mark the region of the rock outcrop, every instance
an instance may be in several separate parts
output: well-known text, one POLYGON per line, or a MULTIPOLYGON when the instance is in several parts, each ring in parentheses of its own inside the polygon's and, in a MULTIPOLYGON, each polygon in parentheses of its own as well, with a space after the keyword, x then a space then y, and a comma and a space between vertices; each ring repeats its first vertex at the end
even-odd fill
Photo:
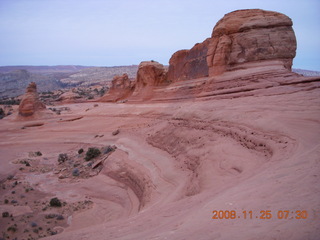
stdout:
POLYGON ((165 67, 161 64, 155 61, 144 61, 139 64, 136 80, 136 88, 139 89, 146 87, 150 87, 156 86, 165 85, 167 80, 167 71, 165 67))
POLYGON ((124 100, 129 97, 132 93, 134 89, 134 82, 131 81, 127 73, 122 74, 124 75, 115 75, 112 81, 112 84, 109 90, 100 100, 100 101, 109 102, 114 102, 122 100, 124 100))
POLYGON ((167 69, 161 64, 155 61, 144 61, 139 64, 139 66, 136 79, 135 90, 133 94, 133 99, 139 99, 146 100, 151 98, 152 96, 153 90, 155 87, 168 85, 167 76, 167 69))
POLYGON ((285 15, 280 13, 255 9, 250 10, 240 10, 225 15, 216 25, 213 30, 208 52, 207 62, 209 67, 209 76, 217 75, 226 71, 235 70, 251 66, 245 63, 257 63, 261 66, 270 64, 267 62, 274 61, 272 62, 291 71, 292 61, 296 53, 296 40, 294 32, 292 28, 292 22, 290 18, 285 15))
POLYGON ((39 100, 38 96, 36 83, 32 82, 31 82, 27 88, 25 93, 20 103, 19 108, 19 115, 24 117, 33 116, 36 111, 41 110, 46 108, 46 106, 39 100))
POLYGON ((204 42, 196 44, 192 49, 188 50, 180 50, 173 54, 169 62, 168 79, 171 80, 177 81, 197 78, 209 76, 208 75, 207 55, 210 39, 206 39, 204 42))
POLYGON ((292 28, 292 22, 290 18, 283 14, 276 12, 260 10, 261 9, 251 9, 247 10, 239 10, 226 14, 216 25, 213 30, 211 38, 207 39, 203 42, 195 45, 192 49, 179 51, 171 56, 168 76, 168 80, 175 81, 211 76, 216 76, 228 71, 261 67, 266 66, 271 66, 274 68, 291 70, 292 61, 296 53, 296 40, 294 32, 292 28))

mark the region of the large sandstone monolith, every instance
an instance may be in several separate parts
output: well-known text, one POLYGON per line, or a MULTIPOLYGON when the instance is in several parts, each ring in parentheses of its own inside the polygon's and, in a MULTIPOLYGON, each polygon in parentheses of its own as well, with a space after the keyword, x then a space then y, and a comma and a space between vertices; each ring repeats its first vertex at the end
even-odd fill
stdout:
POLYGON ((39 99, 38 96, 36 83, 32 82, 31 82, 27 88, 25 93, 20 103, 19 108, 19 115, 24 117, 31 116, 37 111, 43 109, 47 108, 46 107, 39 99))
POLYGON ((291 70, 292 61, 296 53, 296 40, 292 25, 291 19, 285 15, 277 12, 267 11, 256 9, 251 9, 247 10, 239 10, 226 14, 216 25, 213 30, 211 38, 206 39, 204 42, 197 44, 190 50, 182 50, 177 52, 171 57, 168 75, 168 80, 175 81, 191 79, 209 76, 216 76, 228 71, 250 69, 266 67, 291 70))
POLYGON ((276 12, 260 10, 261 9, 252 9, 250 10, 243 10, 235 11, 225 15, 216 25, 213 30, 208 52, 207 62, 209 67, 209 76, 218 75, 226 71, 230 71, 239 69, 248 68, 253 65, 257 66, 278 65, 291 71, 292 61, 296 53, 296 40, 294 32, 292 28, 292 22, 290 18, 283 14, 276 12))
POLYGON ((128 74, 124 73, 123 75, 117 75, 113 78, 111 86, 108 92, 102 97, 101 97, 100 101, 109 102, 115 102, 120 100, 124 100, 129 97, 132 93, 134 89, 134 83, 129 79, 128 74))

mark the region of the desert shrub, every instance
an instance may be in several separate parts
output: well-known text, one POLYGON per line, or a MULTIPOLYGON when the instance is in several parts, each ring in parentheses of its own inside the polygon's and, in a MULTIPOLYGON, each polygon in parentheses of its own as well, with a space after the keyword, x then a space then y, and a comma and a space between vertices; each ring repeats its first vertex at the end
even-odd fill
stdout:
POLYGON ((42 153, 39 151, 38 151, 34 153, 36 154, 34 155, 38 156, 42 156, 42 153))
POLYGON ((78 154, 82 154, 84 152, 83 148, 82 148, 78 150, 78 154))
POLYGON ((31 222, 30 225, 32 227, 37 227, 38 226, 37 223, 33 222, 31 222))
POLYGON ((50 201, 50 206, 53 207, 61 207, 62 205, 61 201, 57 198, 55 197, 56 198, 52 198, 50 201))
POLYGON ((86 153, 85 160, 88 161, 100 155, 101 153, 99 149, 97 148, 89 148, 87 152, 86 153))
POLYGON ((63 215, 57 215, 57 218, 55 219, 60 220, 64 220, 64 219, 63 215))
POLYGON ((2 215, 3 218, 9 217, 9 212, 3 212, 2 215))
POLYGON ((74 176, 79 176, 80 174, 79 170, 80 169, 77 168, 73 169, 72 174, 74 176))
POLYGON ((111 152, 115 150, 115 148, 109 145, 110 146, 105 147, 103 150, 103 154, 109 154, 107 153, 111 152))
POLYGON ((68 160, 68 158, 67 154, 59 154, 58 161, 60 163, 62 163, 68 160))
POLYGON ((52 219, 58 216, 55 214, 51 214, 53 213, 45 215, 45 219, 52 219))
POLYGON ((7 231, 10 231, 14 233, 15 232, 18 230, 16 226, 14 225, 13 225, 9 227, 8 226, 7 231))

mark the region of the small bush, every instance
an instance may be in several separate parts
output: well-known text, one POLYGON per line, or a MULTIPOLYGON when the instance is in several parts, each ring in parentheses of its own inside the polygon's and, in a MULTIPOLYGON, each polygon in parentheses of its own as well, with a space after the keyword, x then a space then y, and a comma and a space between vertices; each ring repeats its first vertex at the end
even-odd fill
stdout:
POLYGON ((103 154, 109 154, 107 153, 111 152, 115 150, 115 146, 109 146, 111 145, 108 146, 103 148, 103 154))
POLYGON ((60 163, 62 163, 68 160, 68 158, 67 154, 59 154, 58 161, 60 163))
POLYGON ((78 150, 78 154, 82 154, 84 152, 83 148, 82 148, 78 150))
POLYGON ((13 226, 8 227, 7 230, 8 231, 14 232, 13 233, 17 231, 17 227, 13 225, 13 226))
POLYGON ((80 174, 79 170, 80 169, 77 168, 73 169, 72 174, 74 176, 79 176, 80 174))
POLYGON ((9 212, 3 212, 2 215, 3 218, 9 217, 9 212))
POLYGON ((37 223, 33 222, 31 222, 30 225, 32 227, 37 227, 38 226, 37 223))
POLYGON ((55 214, 51 214, 53 213, 45 215, 45 219, 52 219, 58 216, 55 214))
POLYGON ((62 205, 61 201, 57 198, 55 197, 56 198, 52 198, 50 201, 50 206, 53 207, 61 207, 62 205))
POLYGON ((38 156, 42 156, 42 153, 39 151, 38 151, 34 153, 36 154, 34 155, 38 156))
POLYGON ((101 153, 99 149, 97 148, 89 148, 87 152, 86 151, 86 155, 85 160, 88 161, 100 155, 101 153))
POLYGON ((57 215, 57 218, 55 219, 60 220, 64 220, 64 219, 63 215, 57 215))

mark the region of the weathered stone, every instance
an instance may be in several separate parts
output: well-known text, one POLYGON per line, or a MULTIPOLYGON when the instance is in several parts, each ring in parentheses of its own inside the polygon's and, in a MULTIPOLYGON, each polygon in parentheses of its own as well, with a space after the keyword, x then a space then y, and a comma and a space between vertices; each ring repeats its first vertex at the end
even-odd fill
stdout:
POLYGON ((208 71, 207 58, 206 60, 208 50, 208 46, 210 42, 210 39, 206 39, 203 43, 197 43, 192 49, 188 50, 181 50, 174 53, 170 59, 169 64, 168 76, 168 80, 173 81, 178 81, 199 78, 208 76, 208 71))
POLYGON ((36 84, 33 82, 31 82, 28 87, 27 86, 26 92, 23 97, 19 106, 19 115, 24 117, 31 116, 37 111, 43 109, 47 108, 46 107, 43 103, 39 101, 36 84))
POLYGON ((259 63, 260 66, 268 64, 268 61, 277 60, 277 64, 281 67, 291 70, 292 60, 295 56, 296 50, 296 40, 294 32, 292 28, 292 22, 290 18, 280 13, 256 9, 244 10, 235 11, 225 15, 216 25, 213 30, 208 52, 207 62, 209 67, 209 76, 218 75, 226 71, 235 70, 250 67, 249 65, 245 65, 245 63, 259 63))
POLYGON ((213 30, 211 38, 206 39, 204 42, 197 44, 190 50, 182 50, 173 54, 170 60, 169 65, 168 80, 173 82, 183 80, 219 75, 227 71, 232 71, 242 69, 247 69, 256 67, 271 66, 274 68, 291 70, 292 61, 296 53, 296 40, 294 32, 292 28, 292 22, 290 18, 281 13, 256 9, 234 11, 226 14, 216 25, 213 30))
POLYGON ((134 89, 134 83, 131 81, 126 73, 124 73, 124 74, 120 76, 118 75, 113 78, 112 83, 112 84, 109 90, 100 100, 101 101, 110 102, 108 101, 114 102, 126 99, 127 98, 131 95, 134 89))

